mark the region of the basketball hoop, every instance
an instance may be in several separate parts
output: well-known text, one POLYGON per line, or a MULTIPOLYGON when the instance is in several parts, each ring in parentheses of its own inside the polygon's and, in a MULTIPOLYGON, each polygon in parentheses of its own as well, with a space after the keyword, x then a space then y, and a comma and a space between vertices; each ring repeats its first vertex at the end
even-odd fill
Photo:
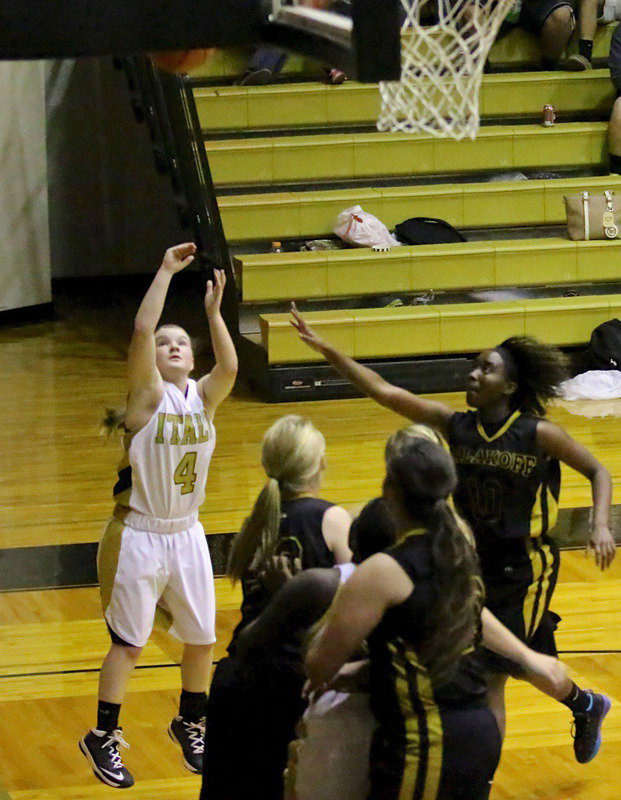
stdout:
POLYGON ((438 137, 466 138, 474 139, 479 128, 479 94, 485 61, 503 20, 514 4, 514 0, 401 0, 405 17, 402 29, 402 80, 380 83, 381 105, 378 129, 382 131, 425 133, 438 137))

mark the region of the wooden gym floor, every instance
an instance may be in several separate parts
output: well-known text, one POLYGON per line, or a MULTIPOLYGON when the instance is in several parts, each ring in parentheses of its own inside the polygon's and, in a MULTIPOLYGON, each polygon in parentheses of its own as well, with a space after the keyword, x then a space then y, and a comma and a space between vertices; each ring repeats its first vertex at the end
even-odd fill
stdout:
MULTIPOLYGON (((17 553, 41 559, 44 545, 80 545, 96 541, 110 510, 110 495, 120 444, 100 438, 98 421, 105 406, 121 403, 124 395, 123 349, 107 327, 94 317, 65 315, 64 320, 0 329, 0 372, 4 378, 0 402, 0 573, 17 553)), ((111 795, 115 791, 97 782, 77 748, 77 740, 94 721, 97 672, 108 643, 94 586, 59 587, 52 580, 46 589, 0 592, 0 800, 87 800, 111 795)), ((621 794, 621 557, 604 576, 578 550, 565 552, 554 608, 563 618, 558 637, 563 656, 579 684, 607 692, 614 699, 600 755, 590 765, 580 766, 573 760, 568 711, 522 684, 510 683, 508 734, 492 800, 612 800, 621 794)), ((364 399, 268 406, 241 395, 227 401, 216 418, 218 442, 208 481, 207 498, 201 516, 208 534, 224 534, 237 530, 263 481, 259 457, 262 432, 280 415, 293 412, 310 416, 327 435, 328 457, 324 496, 354 509, 379 491, 383 447, 387 435, 402 423, 398 417, 364 399)), ((183 800, 198 797, 199 779, 187 773, 165 730, 177 707, 179 646, 156 631, 131 682, 121 720, 132 749, 122 752, 137 781, 130 795, 137 799, 183 800)), ((619 447, 619 402, 616 416, 588 418, 555 407, 551 418, 565 426, 612 470, 615 483, 615 504, 621 504, 621 451, 619 447)), ((224 578, 217 578, 219 658, 237 618, 239 595, 224 578)), ((588 483, 576 474, 564 470, 562 508, 585 508, 589 503, 588 483)), ((464 407, 462 396, 452 394, 445 399, 459 409, 464 407)), ((68 558, 83 551, 67 548, 68 558)))

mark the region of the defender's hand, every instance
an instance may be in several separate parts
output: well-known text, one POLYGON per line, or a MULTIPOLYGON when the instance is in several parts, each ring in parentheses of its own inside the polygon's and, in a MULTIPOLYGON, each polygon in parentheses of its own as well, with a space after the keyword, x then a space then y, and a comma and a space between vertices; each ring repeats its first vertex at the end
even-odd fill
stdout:
POLYGON ((274 594, 289 580, 302 570, 301 559, 297 557, 292 559, 287 554, 281 554, 270 557, 257 577, 271 596, 274 594))
POLYGON ((310 347, 316 351, 321 352, 326 343, 321 338, 306 322, 297 310, 296 304, 292 301, 291 306, 291 313, 294 318, 290 321, 294 328, 297 330, 301 340, 310 347))
POLYGON ((161 267, 172 274, 179 272, 191 263, 194 259, 194 254, 197 248, 194 243, 188 242, 170 248, 166 251, 161 267))

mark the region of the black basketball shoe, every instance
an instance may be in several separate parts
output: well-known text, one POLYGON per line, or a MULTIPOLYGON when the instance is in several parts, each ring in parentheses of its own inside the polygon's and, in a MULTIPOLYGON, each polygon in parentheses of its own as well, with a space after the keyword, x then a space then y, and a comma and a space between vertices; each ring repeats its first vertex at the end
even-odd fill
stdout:
POLYGON ((180 716, 176 716, 171 723, 168 729, 168 733, 172 740, 179 744, 181 748, 183 757, 183 762, 187 769, 194 773, 201 774, 203 765, 205 730, 205 717, 200 718, 197 722, 188 721, 180 716))
POLYGON ((596 756, 600 748, 602 738, 601 733, 602 724, 611 707, 611 701, 607 696, 590 692, 591 698, 591 704, 589 709, 584 712, 574 713, 573 735, 574 739, 574 752, 576 760, 580 763, 588 763, 596 756))
POLYGON ((120 745, 127 748, 128 744, 123 738, 121 728, 110 732, 105 732, 92 729, 79 742, 80 749, 89 762, 96 777, 105 784, 115 788, 128 788, 134 785, 134 780, 131 774, 124 765, 118 749, 120 745))

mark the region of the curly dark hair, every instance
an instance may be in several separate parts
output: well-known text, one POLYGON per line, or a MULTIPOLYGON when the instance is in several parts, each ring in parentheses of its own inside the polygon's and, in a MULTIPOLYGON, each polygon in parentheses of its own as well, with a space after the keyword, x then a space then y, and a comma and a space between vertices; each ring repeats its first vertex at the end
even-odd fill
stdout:
POLYGON ((511 380, 516 382, 517 388, 511 398, 511 405, 514 409, 540 416, 545 416, 547 403, 551 399, 560 395, 560 385, 569 375, 569 358, 557 348, 543 343, 532 337, 526 336, 513 336, 503 341, 496 349, 503 359, 507 376, 511 380))

